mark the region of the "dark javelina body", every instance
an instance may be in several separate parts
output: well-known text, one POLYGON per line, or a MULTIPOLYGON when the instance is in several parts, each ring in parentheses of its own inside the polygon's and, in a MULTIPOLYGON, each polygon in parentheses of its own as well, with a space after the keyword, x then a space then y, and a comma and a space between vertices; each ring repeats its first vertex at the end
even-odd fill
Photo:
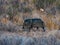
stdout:
POLYGON ((35 18, 33 19, 28 19, 24 20, 23 27, 24 31, 26 28, 26 30, 30 32, 30 29, 34 28, 33 27, 37 29, 39 29, 41 27, 43 30, 44 31, 46 30, 44 29, 45 25, 44 23, 41 19, 35 18), (29 30, 27 30, 27 29, 28 29, 29 30))

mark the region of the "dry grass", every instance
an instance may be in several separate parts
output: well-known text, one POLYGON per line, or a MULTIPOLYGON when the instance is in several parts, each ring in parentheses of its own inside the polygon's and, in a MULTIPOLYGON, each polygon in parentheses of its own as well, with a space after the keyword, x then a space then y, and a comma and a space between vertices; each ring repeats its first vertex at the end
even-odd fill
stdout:
POLYGON ((40 15, 43 20, 45 24, 49 31, 50 30, 55 30, 53 29, 58 30, 59 28, 59 26, 56 22, 60 23, 59 22, 60 18, 58 17, 54 18, 56 17, 54 15, 50 15, 42 14, 40 15))
POLYGON ((13 17, 13 22, 18 25, 22 25, 23 23, 23 19, 19 16, 17 15, 13 17))
POLYGON ((1 20, 0 18, 0 22, 5 23, 3 24, 7 24, 9 20, 6 18, 2 18, 1 20))
MULTIPOLYGON (((25 16, 26 19, 27 17, 29 18, 33 17, 31 18, 41 18, 44 22, 48 30, 59 30, 60 28, 60 22, 59 24, 60 20, 60 16, 50 15, 46 15, 46 13, 35 10, 33 11, 32 12, 32 13, 31 17, 29 13, 27 13, 21 14, 25 16)), ((13 23, 19 25, 23 25, 23 18, 21 16, 17 15, 13 17, 13 23)), ((0 22, 7 24, 9 20, 6 18, 2 18, 1 20, 0 18, 0 22)))
MULTIPOLYGON (((60 25, 56 23, 58 22, 59 24, 60 20, 60 16, 58 15, 59 16, 55 15, 53 15, 49 14, 51 15, 46 15, 46 14, 43 10, 42 12, 37 10, 33 10, 32 13, 31 17, 34 18, 39 18, 43 20, 45 24, 49 31, 50 30, 58 30, 60 27, 60 25)), ((27 18, 28 17, 30 16, 26 14, 27 18)))

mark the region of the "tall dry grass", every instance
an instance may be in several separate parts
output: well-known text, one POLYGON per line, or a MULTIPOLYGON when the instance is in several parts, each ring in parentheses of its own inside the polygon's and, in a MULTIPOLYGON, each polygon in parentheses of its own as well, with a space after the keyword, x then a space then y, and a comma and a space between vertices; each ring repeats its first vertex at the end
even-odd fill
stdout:
POLYGON ((13 17, 13 23, 19 25, 23 25, 23 18, 17 15, 13 17))
POLYGON ((6 18, 1 18, 0 21, 1 22, 5 24, 7 24, 9 20, 6 18))
POLYGON ((45 23, 49 30, 54 30, 52 29, 58 30, 59 29, 59 25, 58 25, 54 22, 55 21, 51 19, 54 19, 54 16, 47 16, 49 17, 45 16, 42 16, 45 22, 45 23))
MULTIPOLYGON (((45 14, 42 10, 42 12, 37 10, 33 10, 35 11, 32 11, 32 14, 26 13, 22 14, 22 17, 18 15, 14 16, 13 19, 13 23, 19 25, 23 25, 23 23, 24 19, 31 18, 39 18, 43 20, 45 24, 45 28, 46 26, 48 30, 59 30, 60 28, 60 16, 58 15, 59 16, 55 15, 46 15, 46 12, 45 14)), ((3 18, 0 19, 0 21, 6 24, 7 24, 9 20, 8 19, 3 17, 3 18)))
POLYGON ((55 30, 53 29, 58 30, 60 27, 59 23, 60 21, 60 16, 54 15, 50 15, 52 14, 48 15, 44 12, 38 11, 34 13, 36 13, 36 16, 34 17, 39 17, 44 21, 45 25, 48 29, 49 30, 55 30))

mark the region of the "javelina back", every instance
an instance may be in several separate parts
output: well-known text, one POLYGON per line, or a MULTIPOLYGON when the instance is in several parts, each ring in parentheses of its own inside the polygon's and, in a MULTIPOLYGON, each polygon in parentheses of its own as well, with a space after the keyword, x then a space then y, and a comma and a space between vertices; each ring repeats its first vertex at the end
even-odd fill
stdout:
POLYGON ((43 29, 43 31, 45 31, 44 27, 45 27, 45 25, 44 22, 41 19, 35 18, 34 19, 26 19, 26 20, 25 19, 23 24, 23 29, 25 29, 30 32, 30 29, 32 29, 33 27, 37 29, 39 29, 41 27, 43 29), (27 29, 28 29, 28 30, 27 29))

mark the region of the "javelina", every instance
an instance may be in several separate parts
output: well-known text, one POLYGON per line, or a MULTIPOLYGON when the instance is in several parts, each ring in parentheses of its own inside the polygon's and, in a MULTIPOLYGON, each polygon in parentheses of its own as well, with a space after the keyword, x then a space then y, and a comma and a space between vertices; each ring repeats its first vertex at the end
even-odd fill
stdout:
POLYGON ((32 27, 32 20, 30 19, 26 19, 25 21, 24 19, 23 27, 24 31, 26 29, 27 31, 31 31, 30 30, 32 27), (29 30, 27 30, 27 29, 28 29, 29 30))
POLYGON ((39 29, 40 26, 43 29, 43 31, 45 31, 44 27, 45 27, 45 25, 44 22, 41 19, 35 18, 34 19, 26 19, 26 20, 25 19, 23 24, 23 29, 25 29, 30 32, 30 29, 32 29, 34 26, 36 29, 39 29), (27 30, 28 29, 28 30, 27 30))

